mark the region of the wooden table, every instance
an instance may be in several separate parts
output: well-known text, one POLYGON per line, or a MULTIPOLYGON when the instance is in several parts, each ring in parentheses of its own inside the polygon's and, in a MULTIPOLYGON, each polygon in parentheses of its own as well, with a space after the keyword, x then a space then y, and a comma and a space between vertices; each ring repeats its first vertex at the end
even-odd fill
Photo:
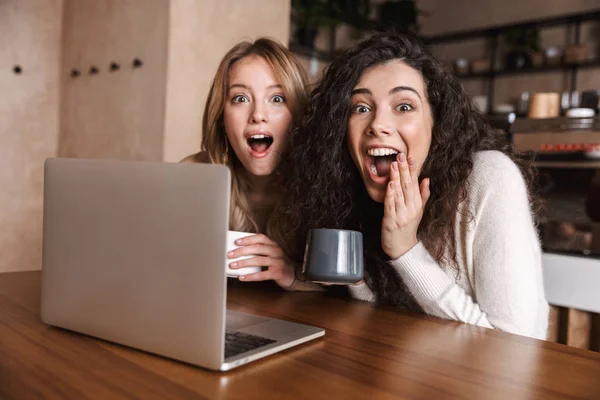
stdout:
POLYGON ((318 293, 288 293, 271 290, 259 290, 258 286, 237 284, 229 289, 228 308, 320 326, 328 330, 325 337, 226 373, 212 372, 63 330, 46 326, 39 320, 40 272, 0 274, 0 399, 83 398, 113 399, 120 398, 164 399, 210 398, 247 399, 284 398, 329 399, 372 398, 440 399, 449 398, 500 399, 600 399, 600 354, 552 343, 394 310, 373 307, 369 304, 331 297, 318 293))

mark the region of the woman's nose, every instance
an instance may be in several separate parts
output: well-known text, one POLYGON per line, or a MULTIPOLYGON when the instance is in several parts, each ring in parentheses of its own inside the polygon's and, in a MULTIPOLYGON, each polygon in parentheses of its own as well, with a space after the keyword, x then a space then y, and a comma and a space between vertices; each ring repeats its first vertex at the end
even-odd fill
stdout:
POLYGON ((366 133, 370 135, 377 136, 386 136, 392 134, 394 130, 392 121, 390 116, 384 111, 378 111, 372 115, 373 117, 369 125, 366 133))
POLYGON ((263 105, 259 103, 254 103, 254 106, 252 112, 250 116, 250 122, 252 123, 256 123, 267 122, 268 120, 268 112, 267 108, 263 105))

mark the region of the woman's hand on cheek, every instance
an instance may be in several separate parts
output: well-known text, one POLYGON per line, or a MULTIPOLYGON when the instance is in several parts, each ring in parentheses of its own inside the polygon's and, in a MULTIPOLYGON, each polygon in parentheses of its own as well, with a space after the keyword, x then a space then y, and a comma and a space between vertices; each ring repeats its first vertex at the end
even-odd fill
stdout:
POLYGON ((419 186, 417 173, 412 157, 407 161, 405 153, 400 153, 396 161, 392 163, 390 171, 390 181, 387 186, 384 204, 384 217, 382 223, 382 232, 381 241, 384 252, 393 260, 402 256, 418 243, 417 236, 418 227, 422 218, 425 205, 430 196, 429 183, 429 178, 424 179, 419 186))
POLYGON ((283 252, 279 245, 263 234, 252 235, 237 240, 236 245, 241 246, 227 254, 228 258, 232 259, 244 256, 253 256, 253 257, 238 261, 229 264, 230 268, 234 269, 248 267, 267 267, 267 270, 238 277, 242 281, 255 281, 274 280, 281 288, 288 288, 294 282, 295 276, 295 269, 285 261, 283 252))

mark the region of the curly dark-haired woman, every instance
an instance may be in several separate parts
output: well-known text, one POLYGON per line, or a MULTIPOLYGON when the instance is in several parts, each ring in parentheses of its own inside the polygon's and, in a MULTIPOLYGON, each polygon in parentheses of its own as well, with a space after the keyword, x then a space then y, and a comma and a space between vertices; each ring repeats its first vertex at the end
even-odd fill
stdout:
POLYGON ((435 316, 538 338, 546 338, 549 311, 543 288, 540 246, 531 205, 535 197, 531 192, 532 169, 529 165, 517 159, 506 144, 499 140, 469 99, 458 80, 445 71, 419 39, 410 35, 379 34, 348 50, 333 62, 310 97, 307 114, 291 138, 290 152, 282 167, 287 180, 285 202, 279 212, 280 229, 288 244, 285 252, 299 263, 308 229, 320 227, 356 229, 365 233, 366 281, 348 288, 354 298, 422 310, 435 316))

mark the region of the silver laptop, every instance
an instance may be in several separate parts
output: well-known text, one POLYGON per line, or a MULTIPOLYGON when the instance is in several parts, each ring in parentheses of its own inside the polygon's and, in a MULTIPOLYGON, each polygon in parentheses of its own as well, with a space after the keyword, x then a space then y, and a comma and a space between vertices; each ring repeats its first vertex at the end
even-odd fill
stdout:
POLYGON ((225 166, 215 165, 69 159, 47 159, 45 167, 41 318, 46 323, 214 370, 227 370, 324 335, 324 329, 259 316, 226 310, 226 233, 228 229, 230 185, 230 172, 225 166))

